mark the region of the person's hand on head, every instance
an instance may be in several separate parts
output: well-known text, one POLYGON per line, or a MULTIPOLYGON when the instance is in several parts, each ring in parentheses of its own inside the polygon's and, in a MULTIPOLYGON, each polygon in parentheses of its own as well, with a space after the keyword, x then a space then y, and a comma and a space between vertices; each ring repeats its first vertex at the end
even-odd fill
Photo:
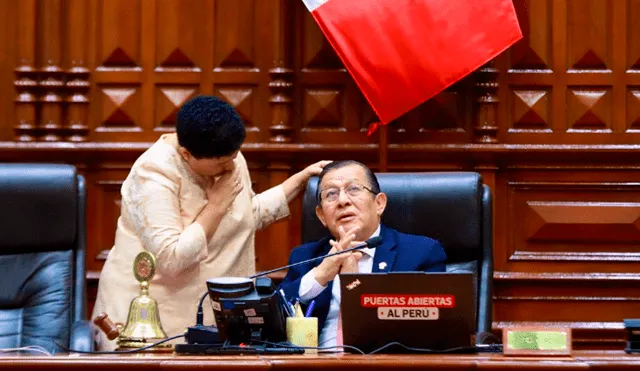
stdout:
POLYGON ((282 183, 283 188, 287 201, 287 202, 291 202, 299 193, 306 185, 310 177, 319 174, 327 164, 333 162, 324 160, 315 163, 306 167, 306 168, 290 177, 282 183))
MULTIPOLYGON (((341 267, 344 261, 349 258, 355 258, 354 254, 350 252, 323 259, 322 263, 314 269, 314 275, 317 282, 323 286, 326 286, 328 282, 333 280, 338 273, 340 273, 341 267)), ((352 246, 351 245, 359 228, 360 227, 356 226, 345 233, 341 226, 339 229, 340 235, 339 241, 330 240, 329 242, 333 248, 328 252, 330 254, 344 250, 352 246)))
POLYGON ((318 175, 322 171, 325 166, 332 162, 333 161, 322 160, 310 165, 303 170, 303 173, 305 173, 307 179, 312 176, 318 175))

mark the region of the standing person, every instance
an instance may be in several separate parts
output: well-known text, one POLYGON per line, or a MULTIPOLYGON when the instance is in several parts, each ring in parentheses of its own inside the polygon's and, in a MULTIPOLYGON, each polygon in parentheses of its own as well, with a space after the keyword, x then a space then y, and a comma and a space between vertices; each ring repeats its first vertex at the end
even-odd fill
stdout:
MULTIPOLYGON (((150 284, 150 295, 157 301, 162 325, 168 336, 180 334, 194 324, 199 299, 206 290, 206 280, 213 277, 228 276, 245 277, 255 273, 255 231, 289 215, 288 203, 298 195, 310 176, 319 174, 328 161, 322 161, 309 166, 286 180, 281 184, 259 194, 252 192, 250 174, 240 148, 246 136, 244 124, 235 110, 227 103, 215 97, 197 96, 183 105, 177 115, 176 134, 165 134, 137 159, 121 188, 122 204, 113 247, 103 268, 92 318, 105 311, 114 322, 126 323, 130 301, 139 294, 139 285, 132 272, 134 258, 140 251, 147 250, 156 257, 156 273, 150 284)), ((115 349, 116 343, 99 334, 97 339, 98 349, 115 349)), ((205 324, 213 323, 212 310, 205 308, 205 324)))

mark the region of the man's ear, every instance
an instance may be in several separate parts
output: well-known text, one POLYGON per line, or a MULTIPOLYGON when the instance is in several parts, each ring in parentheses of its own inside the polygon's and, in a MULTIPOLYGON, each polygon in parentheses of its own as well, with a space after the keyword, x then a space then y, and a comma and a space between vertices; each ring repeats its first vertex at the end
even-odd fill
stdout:
POLYGON ((376 213, 378 217, 381 217, 386 207, 387 201, 387 197, 385 193, 379 192, 375 197, 376 209, 376 213))
POLYGON ((315 212, 316 211, 317 218, 320 220, 324 227, 327 227, 326 221, 322 210, 321 206, 316 206, 315 212))

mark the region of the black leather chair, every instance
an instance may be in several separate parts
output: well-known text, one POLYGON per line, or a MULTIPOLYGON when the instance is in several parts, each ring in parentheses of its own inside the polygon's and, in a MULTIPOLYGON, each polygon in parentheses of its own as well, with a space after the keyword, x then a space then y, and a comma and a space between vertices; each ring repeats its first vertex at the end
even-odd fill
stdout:
POLYGON ((2 277, 0 287, 0 348, 15 348, 29 346, 39 346, 53 353, 62 350, 57 344, 77 350, 93 350, 92 328, 86 318, 85 259, 86 231, 86 196, 84 178, 77 174, 74 166, 47 164, 0 164, 0 270, 2 277))
MULTIPOLYGON (((477 333, 490 333, 492 324, 492 277, 493 273, 492 204, 490 188, 483 184, 480 174, 470 172, 435 172, 433 173, 381 173, 377 174, 381 189, 388 197, 388 203, 382 219, 383 223, 401 232, 426 236, 434 238, 441 242, 448 257, 447 272, 466 271, 475 273, 477 284, 477 333)), ((316 201, 317 176, 309 180, 303 199, 302 243, 318 240, 329 233, 318 220, 315 213, 316 201)))

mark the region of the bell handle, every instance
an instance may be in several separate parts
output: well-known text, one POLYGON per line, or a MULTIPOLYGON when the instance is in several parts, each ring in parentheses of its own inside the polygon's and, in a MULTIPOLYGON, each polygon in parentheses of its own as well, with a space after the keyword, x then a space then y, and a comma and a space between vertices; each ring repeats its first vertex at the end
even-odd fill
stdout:
POLYGON ((120 330, 117 325, 113 323, 106 313, 103 312, 94 318, 93 323, 106 335, 109 340, 113 340, 120 335, 120 330))

